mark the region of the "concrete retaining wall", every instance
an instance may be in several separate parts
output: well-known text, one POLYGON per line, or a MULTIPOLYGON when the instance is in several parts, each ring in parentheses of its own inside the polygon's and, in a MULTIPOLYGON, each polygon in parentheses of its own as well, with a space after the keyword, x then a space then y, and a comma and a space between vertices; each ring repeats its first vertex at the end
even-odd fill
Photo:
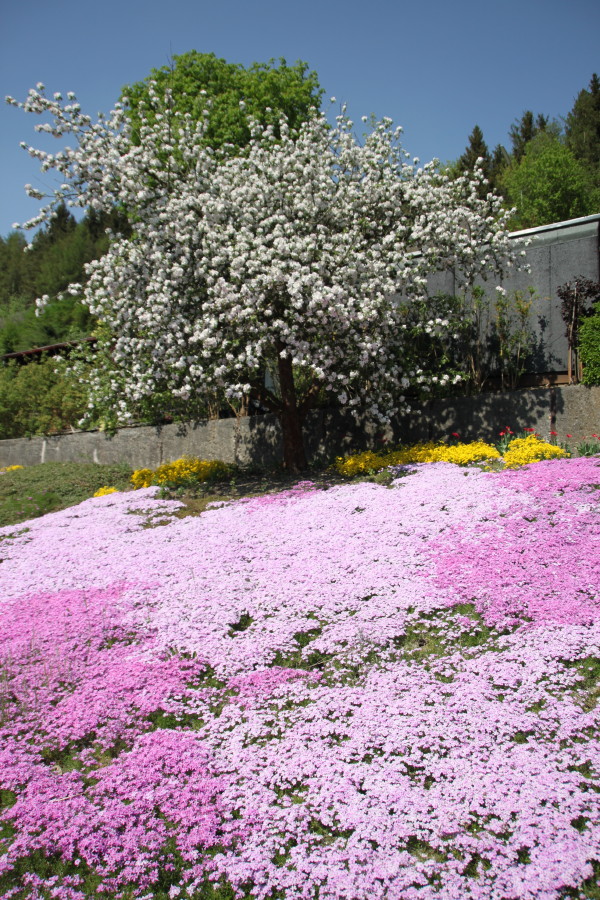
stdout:
POLYGON ((533 428, 547 439, 552 431, 557 432, 559 442, 567 442, 567 434, 573 437, 568 441, 572 445, 595 433, 600 434, 600 386, 566 385, 546 388, 538 388, 501 393, 493 393, 434 401, 426 409, 403 420, 401 430, 405 433, 410 432, 410 440, 441 439, 456 431, 465 440, 482 439, 493 442, 498 439, 498 433, 508 426, 516 433, 526 428, 533 428))
MULTIPOLYGON (((558 441, 565 441, 572 434, 571 444, 600 431, 600 387, 571 385, 434 401, 422 409, 400 418, 385 430, 364 423, 357 425, 350 416, 334 411, 315 411, 309 416, 305 428, 305 443, 308 456, 313 461, 323 461, 355 449, 382 446, 382 439, 410 443, 422 440, 441 439, 456 431, 465 441, 478 438, 494 441, 507 424, 515 433, 527 427, 533 428, 547 438, 552 430, 558 432, 558 441)), ((0 466, 17 464, 28 465, 52 461, 83 461, 99 463, 125 463, 134 468, 155 468, 163 462, 179 458, 185 454, 266 469, 281 462, 282 452, 279 423, 274 416, 257 416, 238 420, 230 419, 211 421, 188 427, 185 431, 177 424, 160 427, 142 426, 122 429, 112 438, 101 432, 88 432, 0 441, 0 466)))

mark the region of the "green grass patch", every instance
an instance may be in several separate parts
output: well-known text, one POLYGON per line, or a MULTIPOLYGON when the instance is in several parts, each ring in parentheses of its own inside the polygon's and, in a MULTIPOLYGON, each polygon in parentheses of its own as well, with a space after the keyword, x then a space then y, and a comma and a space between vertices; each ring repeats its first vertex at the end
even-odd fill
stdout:
POLYGON ((595 708, 600 698, 600 658, 593 656, 589 656, 576 660, 562 660, 565 667, 569 669, 575 668, 579 674, 579 678, 575 687, 576 697, 585 712, 590 712, 595 708))
POLYGON ((406 851, 416 858, 422 861, 430 860, 434 860, 438 862, 447 862, 448 856, 435 848, 428 842, 413 836, 408 839, 406 846, 406 851))
POLYGON ((489 648, 497 634, 485 624, 483 618, 477 613, 473 604, 464 603, 453 607, 444 614, 438 610, 432 613, 421 614, 418 619, 409 625, 402 634, 393 638, 393 647, 401 652, 402 657, 416 661, 424 661, 430 657, 441 657, 448 653, 449 649, 469 650, 484 647, 489 648), (450 617, 455 614, 460 614, 473 620, 473 628, 451 639, 451 647, 449 647, 447 633, 450 617))
POLYGON ((311 642, 321 635, 322 627, 315 628, 297 632, 292 636, 299 649, 288 651, 277 651, 272 660, 271 665, 279 667, 318 671, 323 671, 335 655, 318 650, 305 654, 305 650, 311 642))
POLYGON ((241 633, 248 629, 254 621, 250 614, 245 612, 240 615, 238 620, 230 625, 229 636, 232 637, 236 634, 241 633))
POLYGON ((157 729, 175 729, 183 727, 189 730, 200 730, 205 724, 203 719, 199 714, 180 712, 176 713, 163 711, 162 707, 158 709, 148 715, 148 720, 157 729))
POLYGON ((17 523, 75 505, 93 496, 102 486, 110 485, 121 491, 130 490, 131 469, 125 465, 99 465, 92 463, 70 463, 50 462, 11 471, 0 475, 0 527, 17 523))

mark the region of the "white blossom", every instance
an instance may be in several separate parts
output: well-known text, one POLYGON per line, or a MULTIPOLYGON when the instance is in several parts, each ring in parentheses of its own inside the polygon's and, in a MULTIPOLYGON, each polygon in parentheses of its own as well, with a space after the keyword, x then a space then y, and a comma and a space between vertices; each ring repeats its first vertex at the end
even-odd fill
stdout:
MULTIPOLYGON (((301 370, 304 390, 323 389, 353 410, 361 407, 383 422, 400 410, 409 383, 428 381, 423 372, 413 376, 403 363, 406 328, 397 298, 400 291, 407 302, 424 297, 428 273, 453 268, 459 287, 502 270, 512 259, 504 211, 491 193, 484 201, 477 196, 483 174, 451 180, 438 174, 435 162, 418 167, 417 157, 410 163, 390 119, 382 119, 359 144, 343 111, 332 129, 323 115, 314 115, 293 138, 284 119, 278 131, 251 121, 252 140, 241 157, 205 147, 206 117, 196 121, 172 113, 169 99, 149 98, 156 116, 140 111, 139 142, 133 142, 124 105, 95 121, 82 113, 71 92, 66 107, 58 94, 49 100, 40 83, 22 104, 9 98, 11 104, 51 118, 50 134, 75 136, 75 145, 52 155, 22 144, 44 168, 59 172, 62 186, 28 226, 47 221, 60 202, 109 211, 118 205, 128 211, 134 223, 133 237, 112 236, 108 254, 88 265, 83 301, 104 324, 123 409, 156 390, 156 384, 180 397, 219 388, 235 398, 264 381, 264 369, 289 358, 301 370)), ((446 319, 423 324, 431 332, 449 327, 446 319)), ((100 382, 92 380, 92 393, 100 382)))

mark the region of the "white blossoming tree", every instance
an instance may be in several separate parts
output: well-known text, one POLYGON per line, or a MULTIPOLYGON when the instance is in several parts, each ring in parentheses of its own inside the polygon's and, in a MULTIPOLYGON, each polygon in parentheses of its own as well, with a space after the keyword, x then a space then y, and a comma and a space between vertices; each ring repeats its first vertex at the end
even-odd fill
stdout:
POLYGON ((222 391, 234 401, 253 391, 263 405, 278 415, 282 428, 285 466, 294 473, 306 468, 301 425, 307 412, 323 393, 336 403, 385 421, 404 407, 403 394, 412 377, 404 362, 406 301, 424 295, 426 275, 451 266, 467 285, 498 271, 512 259, 499 200, 477 197, 481 178, 449 180, 438 174, 433 163, 421 168, 409 161, 388 118, 375 126, 361 144, 354 135, 352 122, 340 114, 333 129, 317 112, 293 138, 282 120, 278 132, 253 124, 252 138, 243 155, 214 152, 203 143, 206 117, 198 122, 183 114, 170 112, 162 96, 145 123, 142 108, 139 146, 132 143, 123 106, 95 122, 83 115, 73 96, 48 98, 40 84, 23 103, 8 101, 30 112, 50 115, 50 121, 36 127, 57 135, 74 134, 77 146, 51 155, 24 145, 43 167, 60 171, 64 183, 30 226, 48 219, 60 201, 101 210, 118 205, 128 211, 134 234, 126 239, 114 236, 107 256, 90 264, 84 301, 102 323, 111 362, 111 376, 91 383, 97 393, 109 385, 121 420, 126 423, 131 405, 160 390, 185 398, 199 392, 222 391), (272 388, 267 387, 265 371, 270 369, 272 388))

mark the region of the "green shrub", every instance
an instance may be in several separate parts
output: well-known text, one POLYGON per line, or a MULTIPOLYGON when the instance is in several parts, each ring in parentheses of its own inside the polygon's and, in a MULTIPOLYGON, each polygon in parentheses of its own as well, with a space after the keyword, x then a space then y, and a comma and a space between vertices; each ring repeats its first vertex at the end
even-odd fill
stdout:
POLYGON ((589 317, 583 320, 580 326, 579 333, 579 354, 583 366, 582 383, 590 385, 600 385, 600 314, 589 317))
POLYGON ((12 362, 0 368, 0 439, 13 438, 38 434, 50 434, 75 429, 78 422, 86 411, 88 400, 86 388, 73 376, 68 374, 65 362, 55 358, 45 358, 22 365, 12 362))

